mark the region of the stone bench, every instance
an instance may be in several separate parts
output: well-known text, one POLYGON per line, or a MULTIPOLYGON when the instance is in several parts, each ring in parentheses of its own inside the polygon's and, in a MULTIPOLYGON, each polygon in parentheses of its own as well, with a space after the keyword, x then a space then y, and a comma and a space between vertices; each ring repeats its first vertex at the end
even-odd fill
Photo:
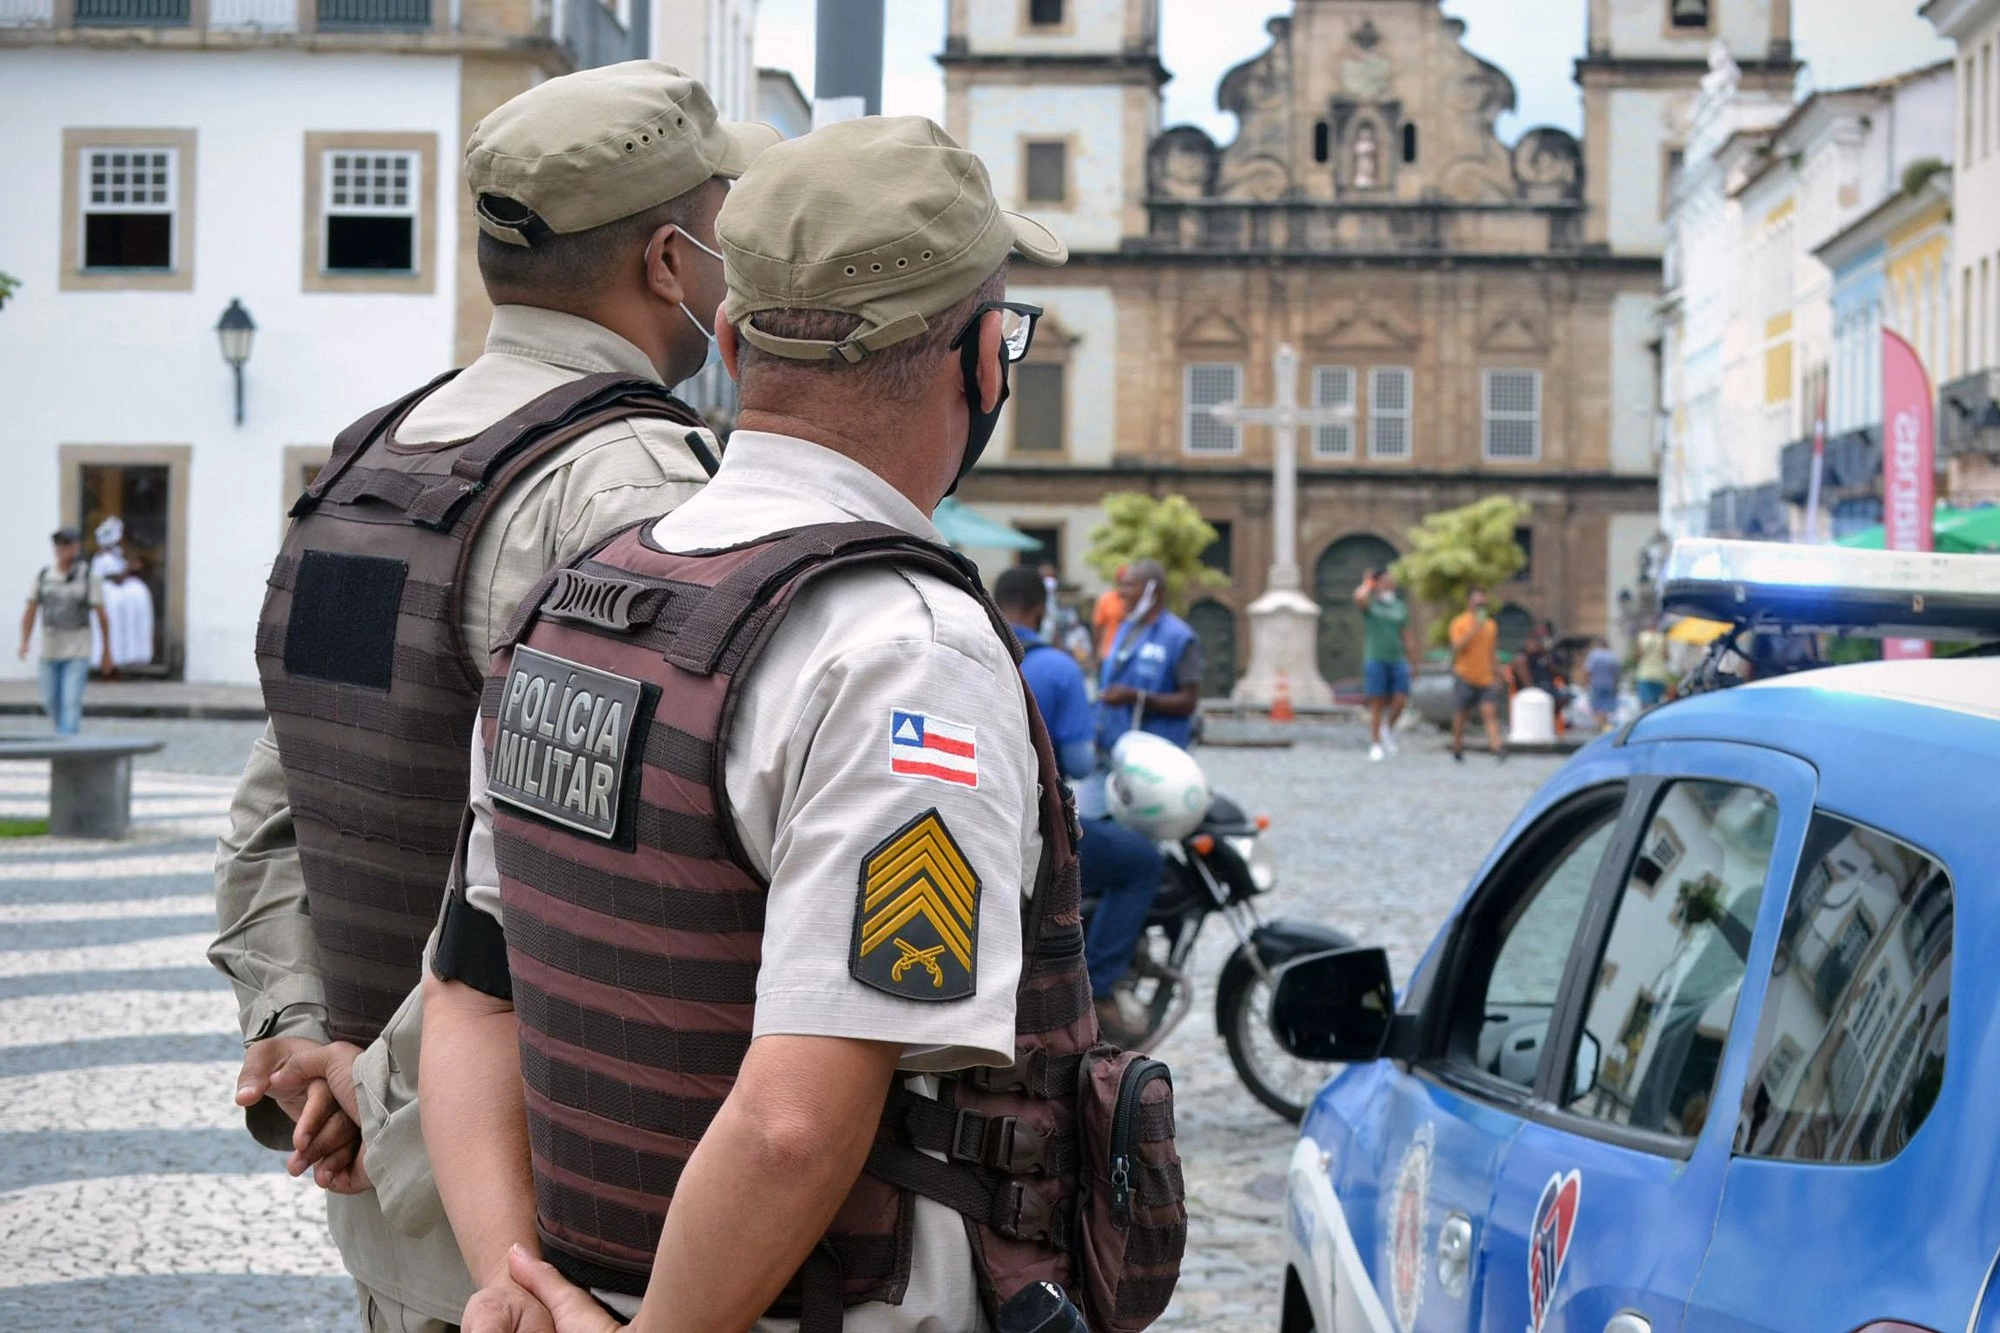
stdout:
POLYGON ((51 767, 49 832, 55 836, 100 839, 124 839, 130 827, 132 756, 160 751, 165 743, 151 738, 69 737, 0 737, 0 760, 49 760, 51 767))

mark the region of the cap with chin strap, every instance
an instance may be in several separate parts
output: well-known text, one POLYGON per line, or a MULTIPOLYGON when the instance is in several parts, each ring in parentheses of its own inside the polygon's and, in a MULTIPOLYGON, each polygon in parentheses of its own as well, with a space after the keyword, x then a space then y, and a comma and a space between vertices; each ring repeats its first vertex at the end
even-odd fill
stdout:
POLYGON ((934 123, 921 117, 870 117, 833 124, 770 149, 732 191, 716 222, 728 288, 725 312, 745 342, 767 353, 796 360, 842 360, 851 363, 927 331, 931 320, 976 291, 1012 251, 1045 266, 1065 263, 1068 249, 1046 226, 998 207, 985 166, 934 123), (775 309, 850 312, 862 321, 852 333, 835 341, 782 337, 757 327, 756 316, 775 309))

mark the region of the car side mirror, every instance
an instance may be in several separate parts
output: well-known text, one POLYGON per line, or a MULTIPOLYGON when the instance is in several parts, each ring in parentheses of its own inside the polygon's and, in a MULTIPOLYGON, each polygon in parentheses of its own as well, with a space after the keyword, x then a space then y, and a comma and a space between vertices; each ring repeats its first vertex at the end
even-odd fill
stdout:
POLYGON ((1600 1043, 1588 1030, 1581 1033, 1572 1068, 1566 1104, 1571 1103, 1582 1097, 1595 1087, 1602 1060, 1602 1048, 1600 1043))
POLYGON ((1372 1061, 1382 1056, 1396 1008, 1387 954, 1381 948, 1351 947, 1294 959, 1274 973, 1270 1020, 1274 1035, 1284 1049, 1298 1058, 1315 1061, 1349 1063, 1372 1061))

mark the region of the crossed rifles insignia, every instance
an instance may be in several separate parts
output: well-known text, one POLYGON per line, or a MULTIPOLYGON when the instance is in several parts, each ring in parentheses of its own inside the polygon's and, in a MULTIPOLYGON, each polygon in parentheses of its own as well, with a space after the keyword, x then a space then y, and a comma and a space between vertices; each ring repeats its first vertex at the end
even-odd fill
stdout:
POLYGON ((911 820, 877 846, 862 861, 849 968, 856 980, 892 995, 918 1001, 949 1001, 975 994, 979 879, 934 806, 911 820))

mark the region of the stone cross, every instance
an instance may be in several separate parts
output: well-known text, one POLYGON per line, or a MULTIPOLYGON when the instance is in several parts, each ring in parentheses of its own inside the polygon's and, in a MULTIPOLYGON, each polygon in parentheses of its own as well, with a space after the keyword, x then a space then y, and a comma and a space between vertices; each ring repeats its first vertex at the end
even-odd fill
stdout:
POLYGON ((1301 407, 1299 400, 1299 363, 1294 347, 1281 343, 1274 356, 1274 403, 1258 409, 1229 403, 1208 409, 1213 418, 1226 424, 1269 425, 1273 434, 1273 547, 1266 592, 1251 605, 1252 645, 1250 666, 1233 691, 1238 702, 1269 706, 1280 674, 1285 677, 1294 703, 1331 704, 1331 691, 1316 671, 1318 605, 1303 594, 1298 556, 1297 429, 1353 420, 1350 410, 1301 407))

